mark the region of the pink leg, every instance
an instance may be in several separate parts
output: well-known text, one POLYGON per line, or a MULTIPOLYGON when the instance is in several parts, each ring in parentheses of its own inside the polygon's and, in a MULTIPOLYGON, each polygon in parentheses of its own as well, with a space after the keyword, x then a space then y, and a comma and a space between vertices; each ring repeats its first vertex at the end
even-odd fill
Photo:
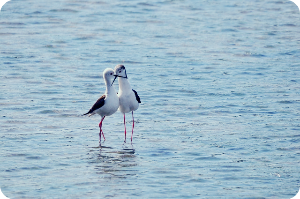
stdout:
POLYGON ((101 120, 99 124, 100 131, 99 136, 99 143, 101 146, 101 132, 105 141, 105 139, 104 134, 102 130, 102 124, 105 117, 105 115, 101 120))
POLYGON ((125 134, 125 138, 124 143, 126 143, 126 127, 125 116, 125 112, 124 115, 124 122, 125 134))
POLYGON ((133 139, 133 135, 134 123, 134 119, 133 112, 132 110, 132 115, 133 123, 132 130, 131 141, 131 143, 133 139))

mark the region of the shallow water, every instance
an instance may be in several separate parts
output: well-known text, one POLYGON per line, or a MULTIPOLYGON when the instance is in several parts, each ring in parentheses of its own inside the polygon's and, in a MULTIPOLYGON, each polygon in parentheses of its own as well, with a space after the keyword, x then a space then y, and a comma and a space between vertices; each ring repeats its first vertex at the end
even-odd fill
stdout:
POLYGON ((300 79, 300 16, 298 7, 290 1, 199 1, 191 0, 179 1, 161 0, 148 3, 141 1, 116 1, 76 0, 36 1, 11 0, 4 5, 0 13, 0 32, 1 94, 0 98, 1 128, 0 186, 3 193, 10 198, 210 198, 291 198, 298 192, 300 185, 300 127, 299 123, 300 109, 299 85, 300 79), (123 116, 118 112, 104 120, 103 128, 106 139, 101 150, 98 146, 99 116, 81 117, 105 90, 101 72, 108 67, 112 68, 117 64, 125 64, 131 85, 141 97, 142 104, 135 113, 135 129, 132 145, 129 138, 132 124, 131 115, 127 114, 128 140, 124 145, 123 116))

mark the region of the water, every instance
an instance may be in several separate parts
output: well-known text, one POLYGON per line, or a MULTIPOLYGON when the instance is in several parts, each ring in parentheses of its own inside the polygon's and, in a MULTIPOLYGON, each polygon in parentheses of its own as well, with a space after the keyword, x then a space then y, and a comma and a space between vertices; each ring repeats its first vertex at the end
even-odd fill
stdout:
MULTIPOLYGON (((192 0, 178 1, 160 0, 149 3, 137 0, 131 1, 62 0, 50 1, 12 0, 3 6, 0 16, 0 32, 1 94, 0 98, 1 128, 0 186, 3 193, 10 198, 281 198, 290 198, 296 195, 300 186, 300 124, 300 99, 299 95, 300 81, 300 16, 298 7, 290 1, 198 1, 192 0), (132 146, 129 141, 124 145, 123 116, 118 112, 104 120, 103 128, 106 138, 102 149, 98 148, 99 116, 81 117, 105 90, 101 72, 108 67, 112 68, 117 64, 124 64, 131 84, 141 98, 142 103, 135 113, 135 130, 132 146)), ((131 131, 131 115, 127 114, 127 131, 131 131)))

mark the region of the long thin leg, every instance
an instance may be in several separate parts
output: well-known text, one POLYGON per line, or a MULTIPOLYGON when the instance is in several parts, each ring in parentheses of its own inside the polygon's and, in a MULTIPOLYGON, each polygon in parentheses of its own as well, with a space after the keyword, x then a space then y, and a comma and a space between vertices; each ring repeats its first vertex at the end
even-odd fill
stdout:
POLYGON ((124 122, 125 134, 125 138, 124 143, 126 143, 126 125, 125 116, 125 112, 124 115, 124 122))
POLYGON ((134 121, 133 110, 132 113, 132 117, 133 121, 132 130, 131 141, 132 143, 133 137, 133 133, 134 125, 134 121))
POLYGON ((104 134, 102 130, 102 124, 105 117, 105 115, 101 120, 99 124, 100 131, 99 134, 99 143, 101 147, 101 132, 105 141, 105 139, 104 134))

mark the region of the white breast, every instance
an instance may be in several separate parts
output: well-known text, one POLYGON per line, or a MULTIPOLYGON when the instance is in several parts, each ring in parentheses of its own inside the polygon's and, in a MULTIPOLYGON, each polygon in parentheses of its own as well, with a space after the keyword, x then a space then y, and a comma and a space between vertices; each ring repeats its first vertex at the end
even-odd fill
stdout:
POLYGON ((105 103, 101 108, 96 110, 95 112, 103 117, 104 116, 109 116, 113 114, 118 110, 119 106, 119 101, 118 97, 115 92, 115 94, 111 94, 107 95, 107 97, 105 99, 105 103))
POLYGON ((118 94, 119 100, 120 105, 119 108, 122 113, 126 113, 137 110, 139 106, 139 104, 137 100, 136 99, 134 92, 131 89, 131 92, 121 92, 118 94))

